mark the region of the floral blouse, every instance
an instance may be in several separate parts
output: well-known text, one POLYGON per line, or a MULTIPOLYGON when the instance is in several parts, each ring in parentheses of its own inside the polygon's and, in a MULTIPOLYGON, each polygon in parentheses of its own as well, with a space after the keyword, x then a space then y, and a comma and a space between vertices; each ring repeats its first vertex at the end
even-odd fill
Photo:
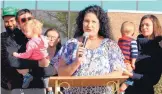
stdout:
MULTIPOLYGON (((92 49, 86 49, 85 54, 85 59, 81 64, 79 68, 73 73, 73 76, 95 76, 104 75, 113 71, 117 70, 117 65, 119 65, 123 68, 125 68, 124 59, 124 57, 121 51, 116 42, 113 41, 107 38, 106 38, 104 39, 103 39, 99 47, 95 49, 91 50, 92 49)), ((61 49, 56 57, 52 59, 52 63, 53 61, 57 70, 58 60, 59 58, 63 58, 66 62, 64 63, 71 64, 74 62, 79 44, 78 46, 78 40, 73 38, 66 42, 66 43, 61 49)), ((94 87, 75 87, 65 90, 64 91, 65 94, 102 94, 110 94, 111 88, 102 86, 100 87, 92 86, 94 87)))

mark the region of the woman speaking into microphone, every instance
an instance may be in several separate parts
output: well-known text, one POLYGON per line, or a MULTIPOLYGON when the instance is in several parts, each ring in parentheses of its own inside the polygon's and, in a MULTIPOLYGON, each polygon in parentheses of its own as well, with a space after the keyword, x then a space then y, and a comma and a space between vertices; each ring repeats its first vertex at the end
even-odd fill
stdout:
MULTIPOLYGON (((81 11, 80 11, 78 16, 76 20, 77 28, 76 26, 76 31, 74 37, 66 42, 63 46, 59 52, 59 61, 57 65, 58 73, 59 76, 94 76, 109 75, 113 75, 118 76, 122 75, 122 72, 116 70, 116 65, 120 65, 122 69, 126 67, 125 66, 123 60, 124 58, 122 53, 120 49, 116 43, 110 39, 109 38, 110 33, 109 20, 106 13, 104 12, 102 8, 96 5, 92 6, 87 7, 81 11)), ((96 86, 90 87, 92 86, 88 86, 86 87, 74 87, 64 90, 64 94, 110 94, 111 90, 111 88, 107 86, 99 86, 101 87, 96 86)))

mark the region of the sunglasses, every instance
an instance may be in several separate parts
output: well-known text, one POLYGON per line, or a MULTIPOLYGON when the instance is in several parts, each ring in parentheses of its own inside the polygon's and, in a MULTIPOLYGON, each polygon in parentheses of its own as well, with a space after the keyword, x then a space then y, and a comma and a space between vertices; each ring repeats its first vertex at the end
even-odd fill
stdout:
POLYGON ((26 23, 25 22, 30 20, 34 18, 33 17, 29 17, 27 18, 22 18, 21 21, 22 23, 26 23))

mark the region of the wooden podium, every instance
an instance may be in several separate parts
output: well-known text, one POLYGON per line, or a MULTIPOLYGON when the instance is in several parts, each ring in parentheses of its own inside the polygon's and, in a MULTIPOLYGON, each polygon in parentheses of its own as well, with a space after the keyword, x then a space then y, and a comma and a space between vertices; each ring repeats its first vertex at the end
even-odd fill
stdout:
POLYGON ((60 90, 60 87, 65 87, 66 90, 66 88, 75 87, 90 86, 111 86, 113 89, 114 94, 116 91, 117 93, 118 94, 119 94, 119 87, 120 83, 127 79, 129 77, 127 76, 62 76, 58 77, 50 77, 49 82, 49 86, 55 88, 55 94, 59 94, 60 90))

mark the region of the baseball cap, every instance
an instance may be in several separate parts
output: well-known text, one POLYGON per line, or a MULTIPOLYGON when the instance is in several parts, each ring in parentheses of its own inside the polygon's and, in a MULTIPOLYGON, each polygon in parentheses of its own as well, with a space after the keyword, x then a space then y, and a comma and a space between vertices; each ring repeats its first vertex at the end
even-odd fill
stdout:
POLYGON ((18 10, 15 8, 11 7, 10 7, 3 8, 3 12, 2 10, 3 14, 2 12, 2 17, 7 16, 16 16, 18 10))

